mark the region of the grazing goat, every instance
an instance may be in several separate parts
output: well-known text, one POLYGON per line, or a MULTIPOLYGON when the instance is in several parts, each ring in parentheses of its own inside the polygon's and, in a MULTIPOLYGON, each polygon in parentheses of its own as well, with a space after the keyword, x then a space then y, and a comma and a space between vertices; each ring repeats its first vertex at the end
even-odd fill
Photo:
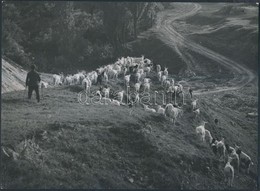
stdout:
POLYGON ((161 81, 162 75, 163 72, 161 71, 157 73, 158 80, 161 81))
POLYGON ((174 124, 175 127, 175 121, 176 121, 178 116, 182 113, 182 110, 173 106, 174 105, 170 103, 168 104, 167 104, 165 108, 165 112, 166 116, 168 116, 174 124))
POLYGON ((152 80, 150 78, 144 78, 144 83, 148 83, 152 80))
POLYGON ((158 63, 158 65, 156 65, 156 69, 157 73, 161 71, 161 67, 158 63))
POLYGON ((54 85, 61 85, 62 81, 61 80, 61 76, 56 74, 54 74, 53 77, 53 81, 54 85))
POLYGON ((149 93, 150 89, 150 83, 145 83, 143 84, 144 88, 144 92, 145 91, 147 90, 149 93))
POLYGON ((144 69, 145 73, 146 71, 148 75, 151 71, 151 67, 147 67, 144 69))
POLYGON ((120 106, 120 102, 117 100, 113 100, 112 98, 111 105, 120 106))
POLYGON ((152 108, 149 108, 148 105, 144 105, 145 112, 146 111, 152 112, 156 113, 156 110, 152 108))
POLYGON ((213 138, 210 145, 212 150, 215 155, 217 155, 217 146, 216 143, 217 145, 217 140, 214 138, 213 138))
POLYGON ((163 75, 161 78, 161 84, 162 86, 165 82, 167 78, 167 76, 163 75))
POLYGON ((168 68, 165 67, 163 74, 166 76, 168 76, 168 68))
POLYGON ((199 135, 201 139, 202 142, 206 141, 205 140, 205 133, 206 135, 205 128, 205 124, 208 123, 204 121, 203 120, 202 125, 196 127, 196 131, 197 135, 199 135))
POLYGON ((130 81, 130 75, 126 75, 124 78, 125 81, 125 85, 128 86, 130 81))
POLYGON ((122 92, 118 92, 117 94, 119 102, 122 103, 123 99, 124 91, 120 91, 122 92))
POLYGON ((157 113, 162 114, 165 116, 165 109, 160 105, 159 104, 157 111, 157 113))
POLYGON ((250 157, 245 153, 241 150, 239 146, 235 145, 235 149, 237 154, 238 154, 240 161, 240 167, 246 169, 246 172, 249 174, 251 164, 252 166, 253 164, 253 163, 250 157))
POLYGON ((195 100, 191 102, 192 110, 193 112, 196 108, 198 99, 195 99, 195 100))
POLYGON ((83 79, 82 83, 83 87, 86 92, 90 92, 91 82, 89 78, 87 77, 83 79))
POLYGON ((200 109, 199 108, 194 111, 193 112, 195 115, 195 119, 200 113, 200 109))
POLYGON ((110 88, 103 88, 104 95, 106 98, 110 98, 109 97, 110 88))
POLYGON ((231 157, 232 158, 231 165, 237 168, 239 172, 239 167, 240 163, 238 154, 236 153, 235 149, 227 144, 225 144, 227 155, 227 157, 231 157))
POLYGON ((134 88, 135 86, 135 91, 138 92, 139 92, 141 84, 139 83, 135 83, 134 88))
POLYGON ((210 145, 212 143, 213 137, 211 135, 210 131, 206 129, 205 130, 205 138, 206 142, 208 142, 210 145), (209 140, 207 141, 207 137, 209 140))
POLYGON ((48 83, 43 81, 41 81, 40 84, 40 88, 47 88, 48 87, 48 83))
POLYGON ((222 138, 221 141, 216 141, 217 151, 218 157, 219 155, 219 159, 221 162, 221 156, 222 158, 224 163, 225 159, 226 147, 225 148, 224 138, 222 138))
POLYGON ((224 168, 224 171, 225 181, 228 185, 228 186, 232 187, 233 182, 234 178, 234 169, 232 165, 229 163, 233 160, 231 159, 233 158, 229 157, 227 162, 224 168))

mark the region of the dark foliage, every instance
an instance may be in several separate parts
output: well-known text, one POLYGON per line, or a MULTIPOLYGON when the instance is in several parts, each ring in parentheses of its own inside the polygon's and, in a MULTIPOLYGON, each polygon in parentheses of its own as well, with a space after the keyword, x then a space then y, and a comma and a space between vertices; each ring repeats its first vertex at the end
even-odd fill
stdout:
POLYGON ((74 68, 87 70, 98 65, 106 64, 122 54, 126 43, 136 38, 139 33, 151 27, 155 19, 156 11, 164 9, 163 3, 147 3, 141 2, 137 3, 119 2, 104 2, 100 3, 90 2, 27 2, 5 2, 3 5, 3 41, 2 52, 4 56, 8 57, 24 67, 28 67, 31 63, 35 63, 41 71, 52 72, 65 71, 70 71, 74 68))

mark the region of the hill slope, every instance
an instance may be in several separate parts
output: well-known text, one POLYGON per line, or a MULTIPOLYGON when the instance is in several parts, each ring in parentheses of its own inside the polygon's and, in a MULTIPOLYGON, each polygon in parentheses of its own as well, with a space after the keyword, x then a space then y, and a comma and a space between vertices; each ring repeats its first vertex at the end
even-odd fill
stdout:
POLYGON ((24 90, 25 88, 26 71, 22 69, 19 65, 13 64, 8 63, 6 60, 2 59, 2 93, 18 90, 24 90))
MULTIPOLYGON (((236 143, 241 145, 256 164, 257 148, 257 119, 241 119, 245 112, 254 109, 257 100, 252 96, 257 94, 250 87, 238 93, 218 94, 211 98, 201 97, 199 105, 202 114, 196 119, 190 109, 190 100, 186 97, 187 106, 183 106, 184 113, 175 126, 161 115, 145 112, 141 105, 134 107, 132 114, 127 106, 93 105, 83 105, 78 103, 78 94, 83 88, 76 86, 46 89, 44 93, 44 98, 38 105, 35 100, 27 101, 22 98, 22 91, 3 94, 2 105, 2 144, 14 147, 17 152, 22 149, 25 139, 31 139, 30 146, 22 158, 16 161, 3 158, 3 188, 10 188, 137 188, 213 189, 226 189, 223 179, 223 164, 219 163, 208 145, 199 141, 195 134, 194 128, 204 119, 210 123, 205 127, 212 132, 213 136, 218 138, 225 137, 227 143, 232 145, 236 143), (214 118, 220 119, 220 126, 214 125, 214 118), (237 100, 244 105, 237 106, 237 100), (251 94, 250 103, 248 100, 251 94)), ((236 173, 234 188, 254 189, 256 185, 256 170, 252 169, 250 176, 243 173, 236 173)), ((115 90, 121 87, 122 81, 113 81, 108 84, 115 90)), ((154 82, 153 89, 160 90, 159 83, 154 82)), ((92 91, 98 90, 98 86, 93 86, 92 91)))
MULTIPOLYGON (((2 93, 10 92, 15 91, 21 90, 25 90, 25 86, 26 76, 28 71, 24 70, 22 67, 15 63, 10 60, 8 61, 4 59, 2 59, 2 90, 1 88, 2 93)), ((44 81, 49 83, 50 85, 52 82, 52 74, 40 73, 41 79, 44 81)))

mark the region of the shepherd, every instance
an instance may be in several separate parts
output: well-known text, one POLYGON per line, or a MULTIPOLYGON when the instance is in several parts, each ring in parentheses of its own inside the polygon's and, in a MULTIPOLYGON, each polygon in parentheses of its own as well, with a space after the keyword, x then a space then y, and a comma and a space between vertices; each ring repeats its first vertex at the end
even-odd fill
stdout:
POLYGON ((35 70, 36 66, 34 65, 35 64, 31 65, 31 70, 32 71, 28 72, 26 80, 26 88, 28 85, 28 99, 31 99, 32 93, 34 90, 36 93, 36 98, 39 103, 40 101, 39 88, 39 84, 41 80, 40 76, 35 70))

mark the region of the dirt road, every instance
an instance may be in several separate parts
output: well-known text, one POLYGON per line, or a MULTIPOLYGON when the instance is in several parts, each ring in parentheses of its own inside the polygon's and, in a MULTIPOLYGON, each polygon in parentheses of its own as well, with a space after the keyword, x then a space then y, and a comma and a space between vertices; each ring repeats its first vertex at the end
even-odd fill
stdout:
POLYGON ((174 49, 188 66, 188 68, 196 67, 200 63, 195 63, 191 55, 187 54, 187 49, 211 59, 224 66, 228 69, 232 71, 234 75, 233 79, 228 82, 231 84, 233 84, 232 87, 216 87, 216 89, 207 91, 203 90, 195 91, 193 95, 198 95, 216 93, 225 91, 236 90, 244 86, 245 86, 255 78, 255 76, 250 70, 245 67, 240 65, 232 60, 220 54, 187 39, 175 30, 177 26, 175 21, 178 19, 182 19, 196 14, 201 8, 200 4, 186 3, 174 3, 175 10, 167 10, 159 13, 157 22, 153 32, 157 33, 162 41, 174 49))

